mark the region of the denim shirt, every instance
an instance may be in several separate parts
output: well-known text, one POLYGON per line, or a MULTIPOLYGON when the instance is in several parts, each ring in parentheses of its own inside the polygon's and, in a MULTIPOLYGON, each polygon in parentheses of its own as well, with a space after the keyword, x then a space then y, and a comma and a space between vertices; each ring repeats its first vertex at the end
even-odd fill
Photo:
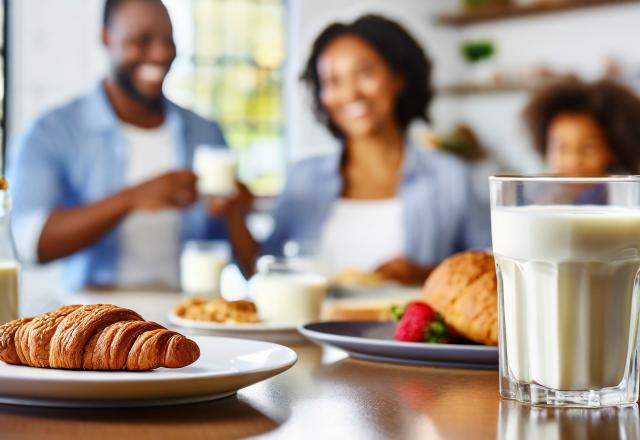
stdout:
MULTIPOLYGON (((127 146, 121 130, 121 124, 110 103, 101 82, 89 93, 40 117, 10 145, 8 177, 13 204, 13 231, 19 255, 25 261, 36 261, 38 241, 44 225, 52 211, 61 207, 76 207, 96 202, 124 188, 127 146)), ((115 284, 117 277, 119 249, 118 226, 92 245, 64 259, 64 285, 72 290, 91 284, 115 284)), ((225 140, 218 125, 202 118, 164 99, 165 123, 173 137, 176 150, 176 168, 191 168, 195 146, 201 144, 224 146, 225 140)), ((198 203, 181 213, 181 239, 225 238, 227 233, 221 220, 209 218, 202 203, 198 203)))
MULTIPOLYGON (((471 248, 484 249, 490 247, 490 221, 488 208, 475 197, 468 171, 463 162, 446 153, 418 148, 411 145, 406 145, 402 179, 398 195, 402 200, 405 232, 404 256, 421 265, 435 264, 455 252, 471 248)), ((313 242, 319 240, 333 205, 342 193, 343 185, 341 170, 341 153, 305 159, 295 165, 289 172, 286 185, 276 205, 274 217, 276 227, 270 238, 263 244, 262 253, 280 255, 285 243, 290 240, 308 241, 313 242)))

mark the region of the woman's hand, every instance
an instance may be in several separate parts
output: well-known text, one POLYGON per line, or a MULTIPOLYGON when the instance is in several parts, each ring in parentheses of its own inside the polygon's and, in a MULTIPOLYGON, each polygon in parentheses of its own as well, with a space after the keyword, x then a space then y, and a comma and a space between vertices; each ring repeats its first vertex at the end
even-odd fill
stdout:
POLYGON ((398 257, 378 267, 375 271, 388 279, 397 281, 405 285, 422 285, 434 268, 430 266, 420 266, 405 257, 398 257))
POLYGON ((124 191, 128 197, 132 209, 136 210, 155 211, 165 209, 185 208, 193 204, 197 198, 196 182, 197 178, 193 172, 189 170, 181 170, 177 171, 169 172, 143 182, 124 191))
POLYGON ((219 197, 208 197, 206 203, 207 211, 210 215, 223 218, 223 219, 227 220, 239 218, 244 218, 247 213, 251 208, 255 199, 253 195, 245 185, 239 182, 236 182, 236 191, 230 196, 225 198, 219 197))
POLYGON ((241 183, 236 182, 236 190, 234 194, 226 198, 221 198, 211 197, 207 199, 206 204, 207 211, 210 215, 222 218, 226 223, 230 242, 233 248, 234 258, 244 275, 248 278, 255 272, 255 260, 258 253, 258 244, 254 239, 246 224, 245 218, 252 206, 254 201, 254 197, 247 187, 241 183))

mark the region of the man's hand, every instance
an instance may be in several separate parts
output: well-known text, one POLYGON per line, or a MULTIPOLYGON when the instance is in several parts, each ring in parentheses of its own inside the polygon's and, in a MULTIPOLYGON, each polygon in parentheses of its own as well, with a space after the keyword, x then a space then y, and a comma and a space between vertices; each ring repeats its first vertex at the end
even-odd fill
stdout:
POLYGON ((195 184, 196 178, 192 171, 184 170, 167 173, 116 193, 96 202, 71 208, 63 207, 55 209, 49 216, 42 230, 38 244, 38 259, 42 263, 68 256, 91 245, 115 227, 128 215, 137 210, 154 211, 164 209, 186 208, 195 201, 197 196, 195 184))
POLYGON ((421 267, 405 257, 398 257, 378 267, 375 272, 381 274, 387 279, 394 280, 406 285, 422 285, 432 270, 432 267, 421 267))
POLYGON ((244 217, 251 208, 254 201, 254 196, 245 185, 239 182, 236 182, 236 191, 230 196, 225 198, 217 197, 208 197, 206 204, 208 213, 213 216, 220 217, 226 220, 233 218, 244 217))
POLYGON ((126 193, 129 198, 132 209, 136 210, 155 211, 165 209, 185 208, 193 204, 197 198, 196 181, 197 179, 194 173, 189 170, 181 170, 179 171, 169 172, 141 183, 127 190, 126 193))

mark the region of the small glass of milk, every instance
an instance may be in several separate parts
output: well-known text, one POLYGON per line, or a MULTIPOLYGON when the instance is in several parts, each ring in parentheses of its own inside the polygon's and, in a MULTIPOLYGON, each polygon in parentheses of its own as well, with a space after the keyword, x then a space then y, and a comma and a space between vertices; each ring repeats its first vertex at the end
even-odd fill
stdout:
POLYGON ((252 277, 249 283, 249 296, 255 303, 261 320, 269 323, 296 324, 312 322, 320 318, 322 304, 327 292, 327 280, 317 272, 312 261, 300 258, 278 258, 271 256, 266 256, 259 259, 257 266, 258 270, 257 274, 252 277))
POLYGON ((19 309, 19 289, 20 267, 11 230, 11 200, 9 195, 7 182, 4 178, 0 178, 0 325, 1 325, 13 320, 18 319, 19 309))
POLYGON ((639 353, 638 323, 640 311, 638 279, 640 268, 640 176, 617 176, 597 178, 534 176, 495 176, 490 178, 492 239, 497 273, 500 336, 500 392, 503 397, 535 405, 592 407, 632 404, 638 401, 639 353))
POLYGON ((220 297, 220 282, 223 269, 230 263, 230 249, 228 243, 224 241, 188 241, 185 245, 181 254, 180 267, 180 276, 181 288, 183 292, 190 295, 194 295, 216 297, 220 297))
POLYGON ((232 195, 235 191, 237 159, 235 154, 224 146, 199 145, 194 152, 193 165, 194 173, 198 176, 197 187, 198 191, 202 196, 219 197, 225 198, 232 195))

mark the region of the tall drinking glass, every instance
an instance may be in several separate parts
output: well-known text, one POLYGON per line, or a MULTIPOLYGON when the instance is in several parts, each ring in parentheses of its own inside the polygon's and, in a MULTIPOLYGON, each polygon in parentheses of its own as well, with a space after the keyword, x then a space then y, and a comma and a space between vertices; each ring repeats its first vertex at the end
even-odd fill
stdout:
POLYGON ((640 176, 592 178, 495 176, 490 178, 492 235, 498 281, 500 337, 500 392, 503 397, 537 405, 551 405, 595 407, 636 403, 638 396, 638 274, 640 267, 640 176))

